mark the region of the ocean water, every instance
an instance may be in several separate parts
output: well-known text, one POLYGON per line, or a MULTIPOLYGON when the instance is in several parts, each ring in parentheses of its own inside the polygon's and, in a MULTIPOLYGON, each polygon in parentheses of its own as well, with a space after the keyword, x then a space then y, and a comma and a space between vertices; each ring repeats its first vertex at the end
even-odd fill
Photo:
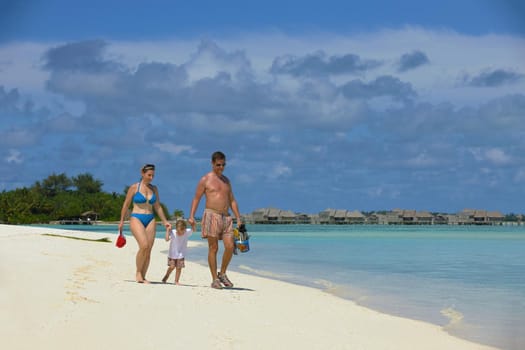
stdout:
MULTIPOLYGON (((250 236, 250 251, 234 256, 230 265, 231 270, 263 276, 317 288, 373 309, 394 315, 427 321, 441 326, 450 333, 463 338, 509 350, 525 349, 525 247, 525 227, 511 226, 419 226, 345 225, 341 226, 323 225, 247 225, 250 236)), ((207 247, 202 245, 189 251, 188 260, 207 265, 207 247)), ((115 226, 94 225, 86 227, 63 226, 58 228, 70 229, 77 228, 116 234, 115 226)), ((191 240, 200 240, 199 235, 193 235, 191 240)))

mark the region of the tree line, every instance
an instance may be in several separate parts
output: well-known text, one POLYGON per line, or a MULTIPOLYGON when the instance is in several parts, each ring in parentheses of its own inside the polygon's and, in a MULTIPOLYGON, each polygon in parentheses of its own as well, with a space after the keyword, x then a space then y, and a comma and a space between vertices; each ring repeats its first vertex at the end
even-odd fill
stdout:
MULTIPOLYGON (((102 192, 103 182, 95 178, 89 173, 84 173, 69 178, 65 173, 57 174, 53 173, 42 181, 37 181, 30 187, 24 187, 9 191, 0 192, 0 223, 15 224, 47 223, 54 221, 74 218, 78 219, 82 213, 90 211, 96 212, 99 220, 108 221, 119 221, 122 205, 129 187, 125 188, 122 194, 102 192)), ((183 211, 175 210, 172 216, 183 216, 183 211)), ((164 212, 169 216, 167 208, 161 203, 164 212)))

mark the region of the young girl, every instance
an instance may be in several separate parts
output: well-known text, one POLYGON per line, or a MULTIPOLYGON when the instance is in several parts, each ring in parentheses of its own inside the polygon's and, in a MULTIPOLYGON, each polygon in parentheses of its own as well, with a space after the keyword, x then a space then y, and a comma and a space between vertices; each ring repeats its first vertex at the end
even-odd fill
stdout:
POLYGON ((166 242, 171 240, 168 255, 168 268, 162 282, 166 283, 172 271, 176 268, 175 280, 175 284, 178 285, 182 270, 185 266, 185 257, 187 250, 188 239, 192 234, 195 229, 194 225, 192 225, 192 229, 187 228, 186 222, 183 220, 178 220, 176 223, 176 229, 172 230, 166 230, 166 242))

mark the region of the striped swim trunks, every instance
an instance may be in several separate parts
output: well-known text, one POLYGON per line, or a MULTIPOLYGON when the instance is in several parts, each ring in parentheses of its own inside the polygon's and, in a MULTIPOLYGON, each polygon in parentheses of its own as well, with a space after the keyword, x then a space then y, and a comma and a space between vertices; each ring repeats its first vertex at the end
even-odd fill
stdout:
POLYGON ((232 216, 218 213, 210 209, 205 209, 203 215, 201 223, 202 232, 201 236, 202 238, 213 237, 217 238, 221 241, 225 235, 233 236, 233 220, 232 216))

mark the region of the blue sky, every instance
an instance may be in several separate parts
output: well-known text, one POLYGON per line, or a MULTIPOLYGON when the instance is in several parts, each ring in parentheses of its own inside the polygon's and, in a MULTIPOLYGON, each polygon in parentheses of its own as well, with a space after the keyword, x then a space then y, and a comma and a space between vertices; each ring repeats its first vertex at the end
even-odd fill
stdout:
POLYGON ((525 6, 519 1, 330 1, 266 1, 253 4, 243 1, 48 1, 0 1, 0 191, 29 186, 53 173, 79 174, 89 172, 104 183, 104 191, 118 192, 139 179, 141 164, 156 163, 160 196, 171 212, 178 207, 188 213, 197 180, 210 169, 210 154, 217 149, 227 154, 227 171, 243 214, 265 206, 314 214, 327 208, 370 211, 399 208, 448 212, 472 208, 524 213, 525 189, 525 6))

